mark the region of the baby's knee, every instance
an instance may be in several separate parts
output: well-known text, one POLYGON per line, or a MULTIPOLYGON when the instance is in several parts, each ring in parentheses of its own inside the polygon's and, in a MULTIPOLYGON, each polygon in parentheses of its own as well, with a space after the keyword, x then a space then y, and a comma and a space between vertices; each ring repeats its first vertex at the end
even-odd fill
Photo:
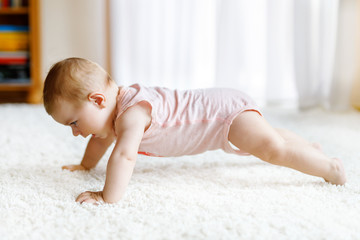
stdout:
POLYGON ((286 159, 286 151, 285 142, 281 141, 269 141, 265 143, 264 143, 263 147, 264 151, 264 160, 272 164, 279 165, 283 165, 283 164, 286 159))

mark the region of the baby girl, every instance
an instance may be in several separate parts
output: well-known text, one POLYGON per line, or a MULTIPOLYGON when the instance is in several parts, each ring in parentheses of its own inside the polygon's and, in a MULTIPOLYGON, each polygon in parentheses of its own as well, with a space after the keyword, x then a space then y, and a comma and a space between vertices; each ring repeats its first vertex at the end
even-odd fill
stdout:
POLYGON ((115 141, 115 145, 107 164, 105 185, 102 191, 94 192, 87 191, 80 194, 75 201, 93 203, 101 202, 114 203, 121 199, 131 178, 138 153, 151 156, 166 157, 198 154, 210 150, 221 149, 229 153, 241 155, 253 155, 269 163, 287 167, 315 176, 320 177, 333 184, 342 185, 347 181, 341 160, 327 157, 316 144, 311 144, 295 134, 283 129, 275 129, 269 125, 252 99, 240 91, 228 89, 203 89, 180 91, 157 87, 146 87, 136 84, 128 87, 120 86, 97 64, 85 59, 77 58, 69 58, 55 64, 46 77, 43 94, 45 110, 59 123, 71 127, 74 136, 80 135, 85 138, 91 135, 81 163, 77 165, 64 166, 63 169, 73 170, 87 170, 95 167, 110 145, 115 141))

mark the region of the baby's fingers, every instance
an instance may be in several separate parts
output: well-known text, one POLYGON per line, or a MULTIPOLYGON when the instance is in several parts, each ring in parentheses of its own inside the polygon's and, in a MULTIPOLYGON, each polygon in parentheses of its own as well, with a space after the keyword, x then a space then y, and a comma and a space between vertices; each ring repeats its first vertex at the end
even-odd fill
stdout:
POLYGON ((79 202, 80 204, 84 203, 88 203, 97 204, 103 200, 99 194, 101 192, 93 192, 87 191, 82 193, 77 197, 76 202, 79 202))
POLYGON ((90 192, 84 192, 82 193, 77 197, 76 202, 81 202, 79 203, 88 202, 91 200, 92 200, 90 192))
POLYGON ((77 202, 80 202, 80 204, 85 203, 96 204, 97 206, 98 203, 99 202, 92 198, 87 198, 85 199, 77 202))

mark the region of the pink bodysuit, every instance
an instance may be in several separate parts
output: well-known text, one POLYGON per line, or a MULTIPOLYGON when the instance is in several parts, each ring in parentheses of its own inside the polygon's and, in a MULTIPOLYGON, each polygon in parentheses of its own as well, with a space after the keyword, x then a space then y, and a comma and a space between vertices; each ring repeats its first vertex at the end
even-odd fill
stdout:
POLYGON ((151 116, 152 118, 150 126, 145 132, 139 148, 139 153, 152 156, 161 156, 168 157, 198 154, 209 150, 222 149, 226 152, 246 155, 248 154, 238 149, 232 148, 228 140, 228 135, 230 126, 233 120, 239 113, 250 110, 255 111, 261 114, 251 98, 239 91, 228 89, 201 89, 181 91, 157 87, 145 87, 138 84, 134 84, 129 87, 121 87, 117 99, 117 118, 131 106, 143 101, 147 102, 151 107, 151 116))

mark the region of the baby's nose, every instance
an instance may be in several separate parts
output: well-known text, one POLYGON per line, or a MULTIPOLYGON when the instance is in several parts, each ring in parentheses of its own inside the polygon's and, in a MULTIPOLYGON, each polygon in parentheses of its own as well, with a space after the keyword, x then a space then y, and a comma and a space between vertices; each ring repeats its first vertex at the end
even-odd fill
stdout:
POLYGON ((72 127, 72 132, 75 137, 79 135, 80 133, 81 132, 74 127, 72 127))

